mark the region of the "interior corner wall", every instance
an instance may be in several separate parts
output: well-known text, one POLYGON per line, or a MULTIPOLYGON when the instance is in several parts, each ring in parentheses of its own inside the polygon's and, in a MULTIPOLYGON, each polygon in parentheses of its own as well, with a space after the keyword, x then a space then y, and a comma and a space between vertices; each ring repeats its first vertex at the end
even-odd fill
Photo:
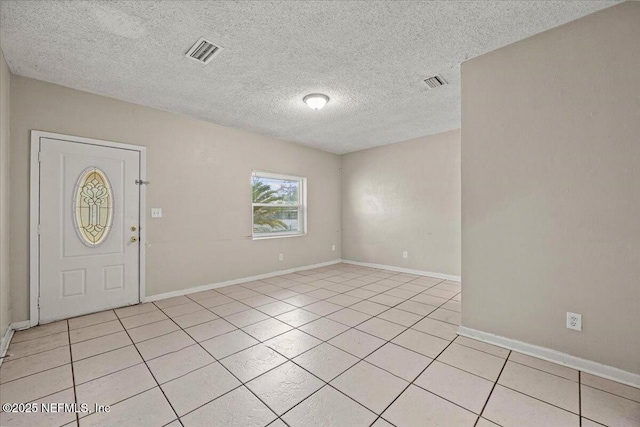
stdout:
POLYGON ((463 291, 462 326, 540 346, 640 375, 640 278, 640 42, 640 2, 626 2, 465 62, 462 68, 462 258, 463 291), (581 332, 566 329, 566 312, 582 313, 583 328, 581 332))
POLYGON ((10 299, 10 278, 9 247, 10 235, 9 212, 9 169, 10 161, 9 157, 10 151, 10 84, 11 76, 1 49, 0 52, 0 339, 12 322, 10 299))
POLYGON ((14 322, 29 319, 29 200, 30 130, 38 130, 147 146, 147 207, 146 292, 148 296, 219 282, 331 261, 340 258, 340 156, 288 142, 225 127, 146 107, 19 76, 11 76, 11 224, 11 291, 14 322), (307 177, 308 191, 308 232, 307 236, 252 241, 251 196, 250 178, 252 169, 307 177), (163 208, 163 218, 150 218, 149 212, 152 207, 163 208), (280 253, 284 254, 284 261, 277 260, 280 253), (331 251, 332 244, 336 244, 337 250, 331 251))
POLYGON ((461 244, 460 129, 438 134, 346 154, 342 159, 343 176, 342 197, 343 259, 460 277, 461 244), (408 258, 403 258, 404 251, 408 252, 408 258))

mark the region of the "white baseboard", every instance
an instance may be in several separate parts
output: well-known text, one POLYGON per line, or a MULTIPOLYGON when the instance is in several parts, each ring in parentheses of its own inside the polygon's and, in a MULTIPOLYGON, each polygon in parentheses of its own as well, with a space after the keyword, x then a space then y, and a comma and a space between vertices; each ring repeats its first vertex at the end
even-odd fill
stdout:
POLYGON ((194 287, 145 297, 142 302, 151 302, 165 299, 219 288, 268 278, 291 273, 318 268, 341 263, 342 259, 337 259, 331 261, 305 266, 272 272, 254 276, 247 277, 221 282, 194 287))
POLYGON ((416 270, 399 267, 384 265, 380 264, 370 263, 348 260, 343 259, 342 262, 344 263, 361 266, 381 269, 405 273, 448 280, 453 281, 461 282, 461 276, 457 276, 453 275, 416 270))
POLYGON ((30 327, 30 321, 23 321, 21 322, 17 322, 10 324, 4 332, 0 341, 0 366, 1 366, 7 351, 15 330, 19 330, 26 329, 30 327))
POLYGON ((0 366, 1 366, 8 349, 10 342, 14 332, 10 325, 8 326, 2 337, 0 341, 0 366))
POLYGON ((457 334, 467 337, 512 350, 578 370, 635 387, 640 388, 640 375, 596 362, 584 359, 554 350, 516 340, 469 328, 460 325, 457 334))
POLYGON ((10 324, 10 328, 15 331, 18 330, 22 330, 30 328, 32 326, 30 320, 24 320, 26 321, 15 322, 10 324))

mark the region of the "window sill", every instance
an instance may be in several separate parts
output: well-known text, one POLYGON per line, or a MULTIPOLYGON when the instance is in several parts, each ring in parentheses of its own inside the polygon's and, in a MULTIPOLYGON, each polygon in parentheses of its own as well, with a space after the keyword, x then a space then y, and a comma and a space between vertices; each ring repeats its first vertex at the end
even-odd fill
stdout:
POLYGON ((306 231, 305 233, 292 233, 288 234, 268 235, 262 236, 260 235, 256 236, 252 236, 252 240, 263 240, 274 239, 283 238, 300 237, 305 236, 307 235, 306 231))

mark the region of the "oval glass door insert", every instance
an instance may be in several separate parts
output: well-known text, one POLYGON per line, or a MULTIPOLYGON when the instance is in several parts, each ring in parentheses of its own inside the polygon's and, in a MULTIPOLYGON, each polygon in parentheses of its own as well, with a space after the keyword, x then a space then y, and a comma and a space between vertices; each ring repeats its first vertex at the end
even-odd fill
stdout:
POLYGON ((86 245, 90 247, 95 247, 101 244, 107 237, 111 228, 113 216, 113 196, 111 186, 107 177, 103 171, 96 167, 89 167, 82 172, 77 181, 73 203, 74 211, 74 221, 76 230, 81 241, 86 245))

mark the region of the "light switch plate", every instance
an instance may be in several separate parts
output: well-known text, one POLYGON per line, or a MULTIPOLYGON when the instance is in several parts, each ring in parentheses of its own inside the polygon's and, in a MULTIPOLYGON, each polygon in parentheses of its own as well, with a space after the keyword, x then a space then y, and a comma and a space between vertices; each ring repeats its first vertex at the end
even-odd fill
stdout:
POLYGON ((154 218, 161 218, 162 216, 162 208, 151 208, 151 217, 154 218))

